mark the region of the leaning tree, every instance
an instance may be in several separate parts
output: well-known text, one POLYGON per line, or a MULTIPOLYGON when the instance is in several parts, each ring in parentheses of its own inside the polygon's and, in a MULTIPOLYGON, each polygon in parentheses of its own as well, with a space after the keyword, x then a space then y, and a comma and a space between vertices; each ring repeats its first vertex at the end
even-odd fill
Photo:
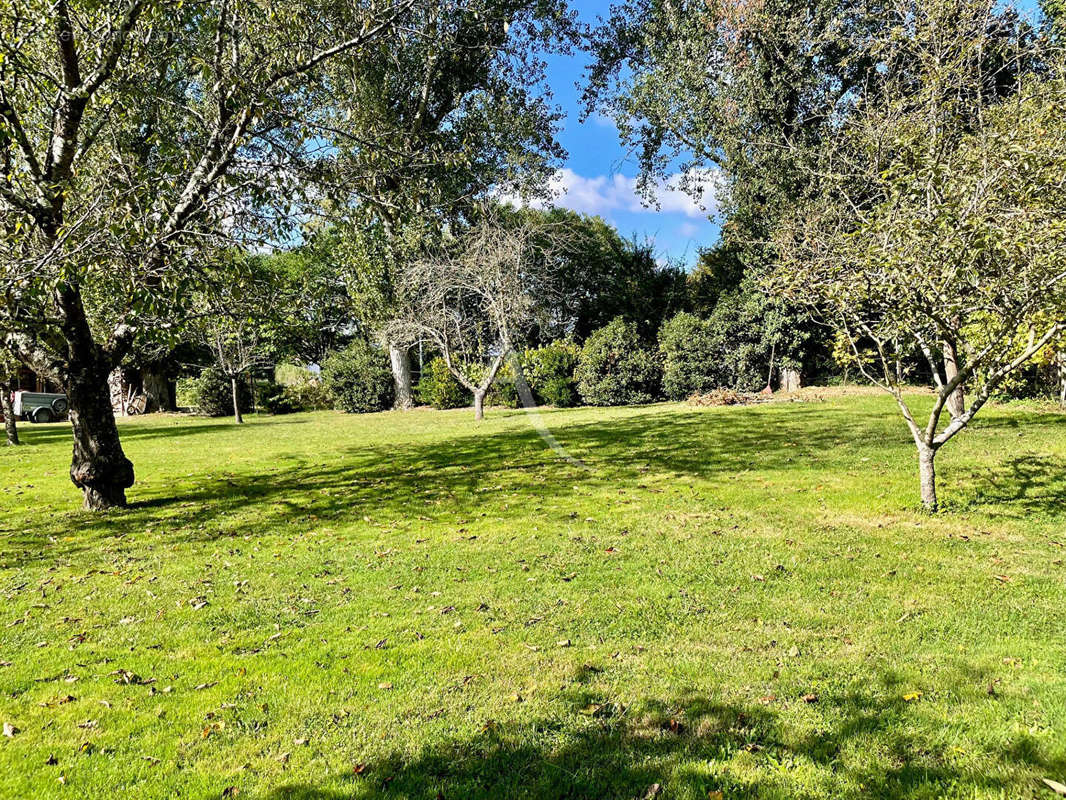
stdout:
POLYGON ((323 69, 330 60, 390 35, 415 0, 361 0, 342 4, 321 0, 290 4, 252 0, 209 0, 188 4, 147 0, 19 0, 0 5, 0 207, 4 220, 0 242, 0 316, 6 345, 35 370, 58 381, 68 392, 74 441, 71 477, 91 510, 123 505, 135 473, 120 444, 106 379, 141 332, 143 316, 186 295, 195 278, 196 253, 204 243, 254 233, 268 238, 289 219, 301 196, 300 164, 312 155, 305 121, 324 101, 323 69))
POLYGON ((845 341, 864 376, 893 395, 917 448, 922 502, 930 511, 938 508, 934 459, 939 449, 966 427, 1007 378, 1059 338, 1066 329, 1066 229, 1061 212, 1066 206, 1066 122, 1061 111, 1066 100, 1066 76, 1056 53, 1040 53, 1039 44, 989 0, 926 0, 917 6, 901 6, 895 32, 885 40, 884 70, 824 152, 815 180, 819 191, 779 227, 774 241, 782 258, 769 283, 798 300, 811 301, 845 341), (905 394, 899 363, 914 354, 924 363, 936 390, 924 421, 917 410, 927 404, 905 394))

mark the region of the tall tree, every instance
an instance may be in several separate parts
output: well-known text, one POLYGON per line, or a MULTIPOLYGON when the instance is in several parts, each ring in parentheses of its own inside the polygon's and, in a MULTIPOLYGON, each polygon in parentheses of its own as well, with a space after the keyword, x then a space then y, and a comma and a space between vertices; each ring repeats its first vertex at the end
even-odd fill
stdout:
POLYGON ((16 418, 13 411, 12 394, 17 387, 17 379, 19 364, 10 354, 0 350, 0 409, 4 417, 6 441, 9 446, 16 446, 20 444, 16 418))
POLYGON ((67 388, 74 439, 71 479, 84 493, 86 508, 99 509, 125 504, 125 491, 134 481, 133 465, 122 451, 106 380, 138 335, 143 313, 187 291, 195 253, 205 239, 270 228, 285 219, 299 193, 294 166, 306 156, 306 119, 321 103, 323 67, 333 58, 362 49, 390 33, 415 0, 361 0, 344 4, 315 0, 285 7, 256 0, 211 0, 189 4, 144 0, 30 0, 0 5, 0 205, 6 223, 0 245, 0 309, 6 342, 25 362, 67 388))
MULTIPOLYGON (((727 0, 626 0, 612 7, 611 15, 593 34, 590 44, 595 60, 589 72, 585 97, 589 113, 595 110, 612 116, 626 146, 636 152, 641 168, 640 185, 649 191, 667 172, 680 172, 680 186, 698 197, 709 172, 718 175, 715 198, 724 218, 720 246, 711 255, 721 270, 714 281, 728 280, 730 290, 759 293, 757 282, 744 278, 776 260, 771 234, 779 217, 810 190, 808 167, 839 116, 872 73, 873 62, 865 45, 883 23, 879 0, 762 0, 756 3, 727 0)), ((786 337, 794 341, 812 341, 804 310, 752 296, 742 301, 747 309, 764 308, 766 320, 756 320, 757 327, 773 331, 784 322, 796 329, 786 337)), ((774 352, 793 366, 801 354, 774 352)), ((723 288, 701 282, 716 301, 723 288)), ((710 295, 703 293, 703 313, 711 313, 710 295)), ((773 344, 769 336, 763 339, 768 354, 773 344)))
MULTIPOLYGON (((405 300, 396 296, 398 280, 392 269, 420 257, 439 239, 441 228, 456 221, 492 192, 539 193, 564 153, 555 138, 560 114, 550 103, 542 54, 549 50, 566 52, 577 35, 574 21, 563 0, 448 0, 417 7, 404 25, 402 46, 387 42, 334 65, 331 80, 346 88, 345 100, 323 124, 323 134, 338 147, 337 176, 343 208, 356 209, 355 217, 344 228, 353 239, 365 237, 368 216, 383 228, 382 243, 390 252, 370 263, 354 260, 353 269, 368 269, 377 274, 353 276, 354 286, 376 285, 381 291, 380 322, 389 316, 388 308, 405 300)), ((394 342, 388 343, 396 384, 396 403, 400 408, 412 403, 407 352, 394 342)))

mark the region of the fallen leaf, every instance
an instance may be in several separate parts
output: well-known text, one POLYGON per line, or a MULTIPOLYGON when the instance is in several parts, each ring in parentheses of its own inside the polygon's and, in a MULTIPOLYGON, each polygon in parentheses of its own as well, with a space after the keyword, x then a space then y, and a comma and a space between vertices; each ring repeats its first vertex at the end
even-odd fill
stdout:
POLYGON ((3 725, 3 734, 5 737, 12 738, 16 735, 21 732, 20 729, 10 723, 6 722, 3 725))
POLYGON ((922 696, 922 692, 918 691, 914 691, 903 694, 902 699, 906 702, 910 702, 918 700, 922 696))
POLYGON ((1050 790, 1061 796, 1066 797, 1066 785, 1050 779, 1044 778, 1041 780, 1050 790))
POLYGON ((803 695, 802 700, 806 703, 813 703, 817 702, 818 698, 817 694, 811 693, 803 695))
POLYGON ((368 765, 364 763, 360 763, 353 766, 353 774, 357 775, 361 775, 365 773, 368 768, 368 765))
POLYGON ((390 690, 393 688, 393 684, 390 682, 383 682, 378 684, 378 688, 382 690, 390 690))
POLYGON ((650 800, 659 796, 662 792, 662 788, 660 784, 656 783, 649 786, 643 797, 646 800, 650 800))
POLYGON ((571 640, 567 639, 557 641, 557 646, 562 647, 571 647, 571 640))

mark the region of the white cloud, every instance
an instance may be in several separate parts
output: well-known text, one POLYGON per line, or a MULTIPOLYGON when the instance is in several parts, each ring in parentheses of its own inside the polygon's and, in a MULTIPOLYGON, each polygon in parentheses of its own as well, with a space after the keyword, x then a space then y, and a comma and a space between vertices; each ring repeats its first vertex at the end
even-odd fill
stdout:
POLYGON ((658 210, 669 213, 681 213, 693 219, 704 218, 715 212, 715 188, 717 181, 717 171, 692 169, 684 173, 678 173, 656 181, 647 204, 638 192, 637 179, 622 175, 585 177, 567 167, 556 172, 549 183, 551 200, 539 199, 527 202, 513 196, 504 196, 501 200, 516 206, 525 205, 536 208, 560 206, 582 213, 602 216, 612 211, 626 211, 636 213, 654 213, 658 210))

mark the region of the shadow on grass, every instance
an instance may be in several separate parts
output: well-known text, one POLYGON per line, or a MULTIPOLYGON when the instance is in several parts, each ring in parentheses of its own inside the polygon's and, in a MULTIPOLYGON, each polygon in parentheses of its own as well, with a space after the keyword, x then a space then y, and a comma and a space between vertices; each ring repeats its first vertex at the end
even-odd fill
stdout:
POLYGON ((997 465, 980 471, 969 471, 959 480, 969 485, 965 492, 968 498, 961 501, 961 507, 991 506, 989 513, 996 516, 1024 517, 1033 514, 1066 514, 1066 472, 1060 459, 1037 455, 1027 455, 1008 459, 997 465))
MULTIPOLYGON (((548 420, 558 441, 586 465, 583 469, 557 458, 532 428, 476 433, 440 440, 421 440, 349 448, 311 465, 299 457, 281 456, 275 469, 240 473, 240 464, 228 467, 232 472, 189 490, 160 489, 164 494, 140 498, 132 489, 130 508, 101 515, 75 513, 65 516, 63 541, 49 542, 47 526, 19 532, 5 540, 15 551, 14 565, 40 559, 67 558, 98 545, 101 539, 141 531, 148 524, 164 523, 175 532, 169 541, 200 540, 256 534, 273 526, 307 520, 359 521, 365 516, 403 518, 474 513, 500 492, 521 491, 524 502, 491 509, 495 517, 524 521, 537 505, 572 503, 575 484, 591 491, 637 484, 648 472, 686 478, 731 476, 751 470, 809 471, 809 460, 846 441, 871 445, 880 440, 875 415, 843 414, 837 410, 804 406, 771 417, 754 408, 717 413, 648 407, 633 415, 591 422, 548 420)), ((227 431, 221 424, 142 428, 144 435, 168 435, 168 431, 227 431)))
MULTIPOLYGON (((135 487, 130 508, 101 516, 76 513, 65 516, 63 541, 50 541, 47 526, 10 534, 5 545, 13 549, 14 565, 44 559, 70 558, 108 539, 161 523, 173 531, 168 541, 199 541, 256 534, 282 525, 326 520, 333 524, 356 522, 369 514, 376 519, 450 518, 487 511, 503 522, 526 521, 531 509, 564 507, 575 502, 575 485, 590 492, 641 485, 645 474, 670 475, 680 486, 685 479, 730 479, 753 470, 778 472, 806 483, 833 461, 833 452, 884 449, 886 436, 897 429, 881 412, 810 404, 777 409, 772 406, 738 409, 684 410, 647 407, 632 414, 588 422, 544 414, 558 441, 586 465, 584 469, 557 458, 531 427, 482 433, 472 424, 470 434, 443 439, 415 439, 340 449, 314 464, 294 456, 280 455, 274 469, 242 473, 240 464, 194 488, 176 490, 161 481, 160 495, 139 496, 135 487), (493 503, 493 499, 509 492, 521 492, 523 503, 493 503)), ((1012 515, 1024 512, 1031 504, 1052 512, 1066 510, 1060 489, 1066 488, 1059 465, 1047 460, 1017 459, 1007 464, 1000 486, 994 485, 988 496, 1012 515)), ((222 424, 136 426, 125 430, 123 436, 164 437, 233 430, 222 424)), ((1033 415, 1043 423, 1058 416, 1033 415)), ((303 423, 307 420, 284 420, 272 424, 303 423)), ((991 417, 985 423, 993 427, 1002 421, 991 417)), ((900 428, 901 447, 908 447, 900 428)))
MULTIPOLYGON (((159 417, 159 422, 139 419, 137 423, 120 427, 121 441, 161 439, 173 439, 207 433, 233 432, 238 426, 228 418, 219 418, 213 422, 208 422, 202 417, 192 417, 197 423, 179 421, 180 417, 159 417)), ((72 441, 72 433, 69 423, 58 422, 47 424, 22 423, 19 427, 19 433, 21 444, 30 446, 50 444, 58 442, 72 441)), ((285 424, 299 424, 308 422, 303 419, 286 419, 285 424)))
POLYGON ((735 797, 892 799, 941 797, 947 792, 1012 796, 1027 782, 1066 771, 1066 759, 1047 759, 1032 741, 1019 743, 1002 752, 983 754, 978 772, 965 767, 936 734, 937 724, 914 724, 922 709, 903 701, 898 691, 886 689, 882 694, 869 691, 819 697, 813 706, 824 719, 814 732, 799 729, 779 700, 752 706, 726 704, 694 694, 673 702, 645 701, 637 711, 577 694, 573 696, 575 711, 567 725, 556 720, 537 720, 510 727, 488 723, 476 737, 433 746, 414 756, 397 755, 364 765, 357 774, 338 775, 318 786, 305 784, 282 785, 265 794, 264 800, 369 800, 429 798, 556 800, 735 797))

